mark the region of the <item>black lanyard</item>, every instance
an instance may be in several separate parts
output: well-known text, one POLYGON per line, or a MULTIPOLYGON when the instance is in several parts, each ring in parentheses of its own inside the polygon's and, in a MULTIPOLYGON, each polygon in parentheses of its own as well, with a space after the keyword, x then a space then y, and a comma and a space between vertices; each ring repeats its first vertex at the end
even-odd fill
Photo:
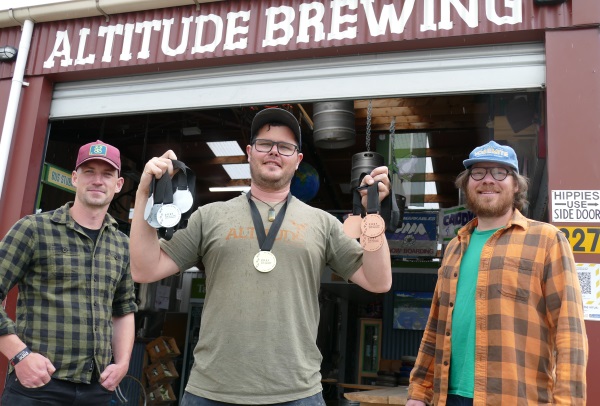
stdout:
POLYGON ((250 206, 252 219, 261 251, 271 251, 278 232, 282 224, 288 205, 291 200, 292 195, 289 192, 287 197, 286 202, 282 207, 276 217, 269 231, 268 235, 266 234, 262 219, 258 209, 251 197, 251 193, 250 190, 247 194, 247 198, 250 206))

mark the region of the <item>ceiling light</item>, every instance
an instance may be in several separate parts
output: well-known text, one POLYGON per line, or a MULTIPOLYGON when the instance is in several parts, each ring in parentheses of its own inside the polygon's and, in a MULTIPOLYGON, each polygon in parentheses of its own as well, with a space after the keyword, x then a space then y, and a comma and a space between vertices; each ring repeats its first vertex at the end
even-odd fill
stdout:
POLYGON ((232 180, 241 179, 250 179, 250 167, 248 163, 244 164, 228 164, 222 165, 225 170, 229 176, 232 180))
POLYGON ((223 142, 207 142, 207 144, 216 157, 236 156, 240 156, 244 155, 244 153, 237 141, 225 141, 223 142))
POLYGON ((209 191, 212 192, 247 192, 250 190, 250 186, 227 186, 225 187, 209 187, 209 191))

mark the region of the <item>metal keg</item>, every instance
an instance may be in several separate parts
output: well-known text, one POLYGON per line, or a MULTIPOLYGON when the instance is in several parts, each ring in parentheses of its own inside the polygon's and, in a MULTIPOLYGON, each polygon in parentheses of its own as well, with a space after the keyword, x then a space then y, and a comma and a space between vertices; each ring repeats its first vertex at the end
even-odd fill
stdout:
POLYGON ((344 101, 337 101, 317 102, 313 104, 313 139, 315 147, 326 149, 336 149, 345 148, 354 145, 356 136, 355 127, 354 100, 346 100, 344 101))
POLYGON ((370 174, 373 169, 380 166, 384 166, 384 157, 378 153, 368 151, 355 154, 352 157, 351 182, 351 188, 354 189, 359 186, 363 174, 370 174))

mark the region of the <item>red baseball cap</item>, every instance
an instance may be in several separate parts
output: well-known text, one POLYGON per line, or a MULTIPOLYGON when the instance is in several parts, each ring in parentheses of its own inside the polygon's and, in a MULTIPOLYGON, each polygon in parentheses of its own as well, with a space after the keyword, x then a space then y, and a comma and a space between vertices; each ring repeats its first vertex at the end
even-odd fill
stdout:
POLYGON ((77 170, 84 162, 95 159, 104 161, 110 164, 120 172, 121 168, 120 151, 115 147, 98 140, 96 142, 92 142, 84 145, 79 149, 75 169, 77 170))

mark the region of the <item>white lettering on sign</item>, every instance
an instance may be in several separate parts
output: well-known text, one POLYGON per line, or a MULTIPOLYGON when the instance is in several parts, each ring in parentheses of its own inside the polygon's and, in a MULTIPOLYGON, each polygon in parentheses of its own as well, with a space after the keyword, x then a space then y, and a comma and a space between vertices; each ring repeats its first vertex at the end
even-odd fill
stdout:
POLYGON ((379 7, 374 7, 375 0, 330 0, 327 5, 320 2, 302 2, 296 8, 289 6, 268 7, 264 10, 228 12, 225 18, 215 14, 183 16, 179 22, 172 19, 139 21, 132 23, 101 26, 95 33, 85 26, 79 29, 78 40, 69 41, 69 31, 56 31, 54 47, 43 64, 43 69, 52 69, 58 60, 61 67, 94 64, 97 54, 101 56, 101 62, 109 64, 118 53, 119 61, 128 62, 135 56, 138 60, 160 57, 176 57, 183 54, 195 55, 219 50, 226 51, 247 49, 251 31, 262 25, 252 23, 251 18, 267 18, 263 33, 255 33, 262 48, 285 46, 293 42, 317 46, 324 41, 355 39, 360 36, 378 37, 388 33, 401 34, 409 22, 418 24, 421 32, 453 29, 456 24, 464 24, 471 28, 476 28, 484 18, 496 25, 523 23, 523 0, 485 0, 482 11, 478 0, 417 0, 394 1, 379 7), (368 33, 360 33, 358 18, 364 18, 368 33), (134 36, 140 36, 139 49, 131 50, 134 36), (151 42, 157 35, 161 45, 158 49, 150 46, 151 42), (92 52, 86 51, 86 46, 98 46, 92 52), (151 51, 163 54, 151 56, 151 51), (178 38, 171 38, 175 32, 178 38), (122 42, 116 39, 122 36, 122 42), (175 49, 169 44, 176 44, 175 49))
POLYGON ((600 223, 600 190, 556 190, 552 192, 552 222, 596 222, 600 223))

